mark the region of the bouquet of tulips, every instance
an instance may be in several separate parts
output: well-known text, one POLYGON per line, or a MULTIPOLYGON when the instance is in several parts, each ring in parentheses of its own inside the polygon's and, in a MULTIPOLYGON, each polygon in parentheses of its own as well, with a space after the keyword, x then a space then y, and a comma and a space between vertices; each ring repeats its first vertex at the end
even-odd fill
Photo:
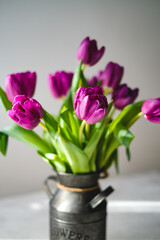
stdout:
POLYGON ((46 111, 39 102, 32 98, 34 93, 37 79, 35 72, 26 72, 7 75, 5 91, 0 87, 0 97, 9 117, 16 123, 0 131, 0 152, 5 156, 7 149, 8 137, 12 137, 32 146, 42 158, 52 166, 55 171, 71 173, 85 173, 106 171, 114 163, 118 172, 118 149, 122 144, 126 149, 127 158, 130 159, 130 153, 129 148, 134 136, 129 129, 143 114, 147 120, 156 123, 160 123, 160 98, 154 99, 150 99, 133 103, 138 95, 138 88, 132 89, 125 84, 121 84, 124 68, 118 64, 113 62, 109 62, 104 70, 99 72, 97 75, 88 80, 84 75, 85 68, 95 65, 101 58, 105 51, 105 46, 98 49, 96 40, 92 40, 88 37, 82 41, 77 52, 78 65, 74 74, 69 72, 60 71, 48 76, 48 82, 52 95, 56 98, 63 98, 63 103, 58 116, 54 116, 46 111), (41 136, 32 129, 40 125, 43 129, 41 136), (114 118, 114 114, 117 109, 119 112, 114 118), (111 99, 110 104, 106 98, 111 99))

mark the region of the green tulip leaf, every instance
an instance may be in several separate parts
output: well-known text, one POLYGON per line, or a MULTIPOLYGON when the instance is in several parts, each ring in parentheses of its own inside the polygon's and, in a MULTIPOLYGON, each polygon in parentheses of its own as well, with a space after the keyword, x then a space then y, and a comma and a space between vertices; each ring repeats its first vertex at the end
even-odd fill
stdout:
POLYGON ((59 125, 61 129, 61 130, 67 139, 71 140, 72 141, 73 140, 73 136, 70 128, 67 123, 63 120, 64 119, 60 117, 59 121, 59 125))
POLYGON ((43 141, 45 141, 45 142, 49 147, 52 153, 56 153, 56 151, 53 141, 52 142, 53 139, 50 134, 47 130, 45 131, 44 129, 43 134, 43 141))
POLYGON ((85 77, 83 71, 81 71, 80 80, 79 87, 83 86, 83 87, 87 88, 88 87, 86 78, 85 77))
POLYGON ((144 101, 140 101, 129 105, 125 107, 115 119, 110 123, 108 128, 106 134, 104 142, 104 146, 102 150, 102 154, 101 159, 99 164, 101 169, 102 168, 103 168, 109 160, 109 159, 111 155, 115 150, 117 148, 122 144, 125 145, 128 159, 130 159, 129 148, 129 146, 134 137, 131 133, 126 131, 141 115, 141 108, 144 101), (119 129, 121 125, 122 126, 126 129, 125 131, 121 131, 121 135, 120 133, 119 136, 116 136, 116 131, 118 135, 118 127, 119 129), (119 124, 119 128, 118 126, 119 124))
MULTIPOLYGON (((79 133, 80 121, 77 117, 74 112, 67 109, 63 109, 65 110, 61 112, 60 116, 61 122, 62 120, 63 119, 65 123, 64 126, 65 124, 67 125, 63 127, 63 131, 67 132, 65 133, 66 137, 69 133, 70 137, 69 139, 73 141, 78 147, 79 145, 79 139, 78 141, 79 133)), ((62 125, 60 123, 60 125, 62 129, 62 125)))
POLYGON ((0 97, 4 106, 6 111, 10 110, 11 108, 12 110, 12 104, 8 99, 6 94, 4 90, 0 87, 0 97))
POLYGON ((92 172, 96 172, 97 168, 96 167, 96 160, 97 150, 96 148, 92 155, 90 162, 90 167, 92 172))
POLYGON ((79 118, 74 114, 76 113, 72 112, 69 111, 68 114, 70 123, 70 127, 72 131, 72 133, 75 138, 75 140, 76 138, 78 143, 79 141, 78 140, 79 134, 80 120, 81 119, 77 119, 79 118))
POLYGON ((66 172, 66 168, 65 163, 58 157, 59 156, 53 153, 48 153, 44 154, 40 152, 37 153, 47 162, 58 172, 66 172))
POLYGON ((59 112, 60 115, 62 111, 63 112, 66 108, 72 111, 73 111, 73 107, 72 96, 71 89, 70 89, 66 97, 60 110, 60 114, 59 112))
POLYGON ((0 152, 5 156, 7 151, 8 141, 8 136, 5 134, 1 132, 0 133, 0 152))
POLYGON ((110 161, 110 157, 115 150, 121 145, 119 141, 115 138, 113 134, 111 134, 108 139, 107 137, 107 141, 108 140, 107 142, 105 138, 104 146, 103 147, 101 156, 99 160, 99 168, 101 169, 105 167, 107 164, 108 166, 108 161, 110 161))
POLYGON ((113 156, 114 161, 114 165, 116 170, 117 175, 119 172, 119 168, 118 155, 118 149, 116 149, 114 153, 114 158, 113 156))
POLYGON ((33 130, 27 130, 17 125, 13 125, 13 126, 8 127, 0 131, 1 134, 5 134, 6 135, 14 138, 24 143, 29 145, 34 148, 38 151, 41 151, 43 153, 51 152, 51 150, 44 140, 37 135, 33 130))
POLYGON ((45 127, 46 126, 48 131, 51 132, 52 132, 52 136, 55 136, 53 135, 57 132, 58 128, 58 124, 57 120, 53 116, 43 109, 43 119, 45 123, 45 127))
POLYGON ((127 159, 130 160, 130 153, 129 148, 132 141, 134 139, 134 135, 127 129, 121 124, 118 124, 115 129, 114 132, 114 136, 120 143, 126 147, 126 151, 127 159))
POLYGON ((131 156, 130 149, 127 147, 126 148, 126 155, 129 162, 131 158, 131 156))
POLYGON ((118 151, 119 150, 115 149, 110 156, 105 166, 105 168, 106 170, 110 168, 113 162, 114 164, 115 162, 115 167, 117 172, 119 172, 118 161, 118 151))
POLYGON ((144 101, 140 101, 129 105, 125 107, 115 119, 111 122, 107 133, 108 135, 111 134, 119 123, 123 124, 124 127, 129 128, 139 117, 139 113, 141 112, 141 108, 144 101))
POLYGON ((119 123, 114 130, 114 137, 123 145, 127 148, 129 148, 129 147, 131 143, 134 138, 134 135, 120 123, 119 123))
POLYGON ((55 139, 56 144, 56 148, 61 159, 65 161, 69 165, 72 172, 75 173, 85 173, 90 172, 89 162, 87 157, 85 153, 72 142, 68 140, 63 136, 61 132, 58 132, 55 139))
POLYGON ((68 108, 66 108, 64 107, 61 112, 60 115, 60 116, 65 122, 68 126, 69 128, 70 126, 69 116, 69 112, 68 108))

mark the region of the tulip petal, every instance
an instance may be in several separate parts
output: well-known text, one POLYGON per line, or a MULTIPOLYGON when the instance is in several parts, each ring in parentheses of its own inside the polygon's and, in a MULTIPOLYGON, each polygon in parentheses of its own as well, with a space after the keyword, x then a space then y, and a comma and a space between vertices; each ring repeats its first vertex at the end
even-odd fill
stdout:
POLYGON ((19 120, 20 119, 24 118, 26 116, 23 112, 19 111, 14 111, 14 117, 19 120))
POLYGON ((9 100, 12 102, 15 96, 21 94, 21 92, 20 85, 18 81, 14 76, 15 75, 8 75, 6 78, 6 84, 5 91, 9 100))
POLYGON ((30 130, 34 128, 39 124, 40 120, 41 119, 34 119, 30 120, 28 117, 24 117, 26 118, 23 118, 20 120, 19 121, 17 124, 22 127, 26 129, 30 130))
POLYGON ((13 120, 20 126, 26 129, 32 129, 36 127, 39 123, 43 115, 43 110, 41 105, 35 99, 29 98, 26 97, 22 95, 19 95, 14 98, 14 104, 12 108, 12 110, 8 111, 8 113, 9 117, 13 120))
POLYGON ((59 90, 59 89, 57 85, 56 78, 54 77, 52 77, 51 73, 48 77, 48 82, 51 92, 55 98, 59 98, 60 97, 59 90))
POLYGON ((145 115, 146 119, 154 123, 160 124, 160 115, 158 116, 149 116, 145 115))
POLYGON ((154 113, 154 115, 160 115, 160 100, 156 99, 150 99, 146 100, 142 106, 142 110, 143 114, 145 114, 149 115, 154 113))
POLYGON ((75 111, 77 108, 78 101, 79 103, 83 98, 85 95, 83 96, 84 91, 85 93, 85 88, 83 87, 82 87, 78 88, 78 90, 76 92, 73 103, 75 111))
POLYGON ((120 85, 118 89, 113 92, 113 98, 117 98, 126 97, 128 94, 128 88, 127 84, 124 84, 120 85))
POLYGON ((104 118, 106 113, 106 109, 103 109, 101 108, 99 109, 95 111, 94 111, 92 115, 86 119, 87 124, 94 124, 100 121, 104 118))
POLYGON ((121 110, 122 109, 126 106, 134 102, 134 101, 138 95, 139 90, 138 89, 138 88, 132 90, 132 89, 127 86, 127 84, 123 84, 121 85, 113 92, 112 97, 114 101, 114 105, 116 108, 121 110))
POLYGON ((11 119, 17 123, 19 120, 15 115, 13 110, 8 110, 8 115, 11 119))
POLYGON ((27 112, 30 116, 30 113, 32 117, 34 116, 38 118, 42 118, 43 117, 43 113, 42 106, 34 99, 30 100, 29 100, 24 103, 26 114, 27 112))
POLYGON ((97 110, 99 106, 99 103, 97 99, 93 100, 95 99, 92 100, 90 96, 87 96, 83 98, 83 101, 82 99, 79 109, 80 107, 80 115, 81 119, 85 119, 85 120, 93 114, 93 112, 97 110))
POLYGON ((102 86, 105 87, 112 89, 112 91, 116 89, 119 85, 121 81, 123 76, 124 68, 118 64, 113 62, 109 62, 106 67, 104 71, 100 71, 97 77, 102 80, 102 86))
POLYGON ((112 83, 112 79, 114 74, 114 64, 113 62, 109 62, 104 71, 102 71, 99 73, 100 77, 102 80, 103 87, 104 86, 110 87, 112 83))
POLYGON ((105 46, 101 47, 101 49, 94 54, 92 58, 92 60, 89 65, 92 66, 96 64, 101 58, 103 55, 105 51, 105 47, 103 47, 105 46))
POLYGON ((34 93, 36 85, 36 73, 34 72, 29 72, 30 71, 26 72, 13 74, 8 75, 6 78, 6 86, 5 90, 8 98, 10 101, 13 101, 15 96, 18 95, 24 95, 27 97, 32 97, 34 93))
POLYGON ((17 95, 14 99, 12 104, 14 105, 15 104, 18 102, 22 102, 27 101, 25 100, 29 98, 27 98, 23 95, 17 95))
POLYGON ((123 98, 119 98, 115 100, 114 101, 114 105, 116 108, 121 110, 122 109, 126 106, 130 104, 132 101, 131 97, 127 96, 129 97, 123 98))
POLYGON ((37 80, 37 76, 36 72, 29 72, 29 71, 23 74, 24 79, 23 80, 23 82, 24 89, 23 90, 23 94, 24 92, 27 97, 32 97, 34 94, 37 80))
POLYGON ((114 74, 112 79, 112 83, 111 81, 110 86, 112 86, 112 89, 116 89, 119 85, 121 81, 123 76, 124 68, 119 66, 118 64, 114 64, 114 74))
POLYGON ((93 87, 97 86, 98 81, 97 77, 93 76, 95 77, 93 77, 89 80, 87 82, 88 87, 93 87))
POLYGON ((90 42, 88 37, 85 39, 84 39, 79 48, 77 54, 77 60, 80 60, 78 61, 82 60, 84 64, 88 64, 89 60, 89 50, 90 42))
POLYGON ((88 122, 89 120, 89 123, 93 124, 97 122, 102 120, 105 115, 106 110, 108 106, 107 99, 103 94, 103 91, 101 86, 98 86, 94 87, 87 87, 89 88, 80 87, 77 91, 75 95, 74 102, 74 107, 76 116, 80 119, 86 120, 88 122), (100 111, 98 110, 101 109, 100 111))
POLYGON ((48 83, 52 94, 55 98, 59 98, 67 95, 69 89, 70 89, 73 77, 73 73, 69 72, 70 73, 62 71, 60 72, 56 72, 54 75, 50 74, 48 76, 48 83))
POLYGON ((148 99, 143 103, 142 108, 143 109, 141 109, 147 120, 152 121, 150 122, 158 123, 159 125, 160 121, 160 98, 155 98, 157 99, 148 99))

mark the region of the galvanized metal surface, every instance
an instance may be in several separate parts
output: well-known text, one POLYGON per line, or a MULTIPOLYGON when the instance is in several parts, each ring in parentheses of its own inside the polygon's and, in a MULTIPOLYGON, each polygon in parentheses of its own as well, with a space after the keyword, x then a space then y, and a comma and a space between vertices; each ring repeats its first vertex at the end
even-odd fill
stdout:
POLYGON ((98 186, 98 182, 99 174, 71 174, 57 173, 57 176, 51 176, 46 179, 45 184, 45 188, 50 198, 50 240, 64 240, 68 239, 75 240, 106 240, 106 208, 107 206, 105 198, 114 190, 110 187, 102 192, 98 186), (70 188, 63 188, 57 187, 55 194, 52 194, 49 185, 50 180, 58 181, 62 185, 70 188), (78 188, 84 189, 84 191, 74 191, 74 188, 80 189, 78 188), (97 188, 93 187, 97 186, 97 188))
MULTIPOLYGON (((110 177, 99 182, 102 189, 111 184, 115 187, 116 192, 107 198, 107 208, 108 212, 107 223, 107 240, 132 240, 143 239, 152 240, 150 239, 158 240, 160 235, 160 205, 156 206, 160 203, 160 171, 150 171, 147 172, 124 176, 122 175, 118 175, 114 178, 110 177), (136 192, 132 190, 136 188, 136 192)), ((0 240, 9 239, 26 239, 30 240, 37 239, 49 240, 49 213, 48 215, 49 208, 48 199, 43 190, 22 195, 8 196, 10 197, 0 199, 0 240)), ((54 191, 56 185, 53 181, 52 190, 54 191)))

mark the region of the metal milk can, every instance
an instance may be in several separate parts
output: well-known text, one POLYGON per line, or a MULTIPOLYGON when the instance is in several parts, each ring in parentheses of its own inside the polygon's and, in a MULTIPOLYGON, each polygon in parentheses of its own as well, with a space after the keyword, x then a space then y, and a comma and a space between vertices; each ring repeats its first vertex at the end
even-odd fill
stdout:
POLYGON ((113 188, 111 186, 107 188, 101 192, 98 183, 99 173, 79 174, 57 173, 57 176, 50 176, 46 179, 44 183, 45 189, 50 198, 50 240, 106 240, 106 212, 107 203, 105 198, 113 192, 113 188), (48 182, 53 180, 57 182, 57 189, 55 193, 52 193, 48 182))

